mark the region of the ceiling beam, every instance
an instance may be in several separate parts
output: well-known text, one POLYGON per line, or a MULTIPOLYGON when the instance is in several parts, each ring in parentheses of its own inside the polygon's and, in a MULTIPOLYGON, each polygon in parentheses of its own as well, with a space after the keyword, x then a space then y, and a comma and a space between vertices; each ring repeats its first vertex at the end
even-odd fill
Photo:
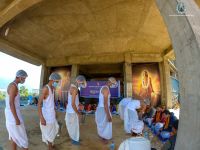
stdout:
POLYGON ((21 49, 23 48, 18 47, 11 43, 1 38, 0 39, 0 51, 1 51, 7 54, 22 60, 38 66, 45 63, 44 58, 40 57, 37 55, 27 50, 21 49))
POLYGON ((136 53, 130 52, 132 53, 126 53, 125 56, 125 62, 130 63, 144 63, 155 62, 159 62, 163 61, 163 56, 162 58, 161 54, 155 53, 156 54, 152 53, 136 53))
POLYGON ((165 50, 164 50, 162 54, 165 59, 168 59, 175 60, 175 55, 172 45, 171 45, 165 50))
POLYGON ((123 54, 125 53, 122 53, 118 54, 108 54, 96 55, 78 56, 72 56, 68 57, 56 58, 47 59, 46 64, 46 65, 50 67, 57 66, 63 66, 75 64, 82 64, 80 65, 89 64, 113 64, 126 62, 135 63, 142 63, 155 62, 159 62, 163 61, 163 59, 160 54, 143 54, 129 53, 123 54))
POLYGON ((122 69, 111 69, 107 70, 109 69, 105 70, 100 70, 96 68, 96 70, 92 70, 80 69, 80 72, 90 74, 106 74, 117 73, 115 74, 119 73, 122 73, 122 69))
POLYGON ((64 66, 66 65, 79 64, 81 65, 86 64, 84 65, 89 64, 87 65, 92 64, 107 64, 120 63, 124 61, 124 57, 123 54, 117 54, 115 55, 95 55, 79 56, 72 56, 60 58, 55 59, 57 58, 55 58, 47 59, 46 64, 48 66, 64 66))
POLYGON ((175 54, 173 48, 172 50, 168 52, 168 53, 164 55, 164 59, 176 60, 174 59, 176 59, 175 54))
POLYGON ((105 64, 103 65, 94 64, 92 65, 80 65, 80 72, 86 73, 89 74, 106 74, 117 73, 115 74, 119 73, 122 73, 123 71, 123 65, 118 64, 116 65, 105 64))
POLYGON ((171 44, 168 48, 163 51, 163 55, 165 55, 172 51, 173 49, 172 45, 171 44))
POLYGON ((13 1, 5 8, 1 11, 0 12, 0 28, 13 18, 25 10, 38 3, 42 1, 43 0, 15 0, 13 1))

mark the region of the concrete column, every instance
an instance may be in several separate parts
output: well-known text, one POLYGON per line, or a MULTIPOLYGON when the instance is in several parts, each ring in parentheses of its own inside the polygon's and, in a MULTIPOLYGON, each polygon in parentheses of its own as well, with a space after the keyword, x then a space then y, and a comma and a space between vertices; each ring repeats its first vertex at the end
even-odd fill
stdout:
POLYGON ((74 82, 75 82, 75 79, 79 73, 79 65, 75 64, 73 66, 72 64, 71 73, 71 81, 74 82))
POLYGON ((165 101, 166 103, 166 98, 164 88, 165 85, 164 80, 164 75, 163 66, 163 62, 160 62, 159 65, 160 80, 161 96, 161 105, 165 105, 166 104, 165 101))
POLYGON ((48 83, 48 79, 50 74, 50 68, 45 66, 43 63, 41 70, 40 84, 40 89, 42 89, 44 85, 48 83))
POLYGON ((162 62, 163 66, 163 77, 164 89, 163 87, 164 92, 163 90, 165 97, 164 95, 165 100, 164 103, 168 109, 171 108, 172 108, 172 98, 171 93, 172 95, 171 87, 170 72, 170 66, 167 59, 164 59, 163 64, 162 62))
POLYGON ((132 89, 132 64, 130 63, 125 62, 124 65, 124 96, 127 97, 132 97, 133 90, 132 89))
POLYGON ((180 90, 180 101, 181 105, 180 114, 179 126, 176 143, 175 150, 200 150, 200 131, 199 133, 200 125, 200 118, 199 120, 200 112, 200 52, 200 12, 198 7, 193 0, 180 0, 185 3, 186 10, 185 14, 189 16, 172 16, 177 14, 176 8, 177 6, 177 1, 173 0, 157 0, 157 5, 164 20, 169 33, 176 56, 177 68, 179 72, 180 90))

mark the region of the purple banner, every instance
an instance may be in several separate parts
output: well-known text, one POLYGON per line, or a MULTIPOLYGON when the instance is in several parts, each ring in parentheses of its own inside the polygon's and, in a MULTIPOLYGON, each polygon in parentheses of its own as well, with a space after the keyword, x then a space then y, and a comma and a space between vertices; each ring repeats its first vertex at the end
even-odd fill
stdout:
MULTIPOLYGON (((99 93, 102 86, 106 85, 106 81, 87 81, 87 87, 85 88, 81 88, 80 92, 80 96, 82 97, 89 98, 99 98, 99 93)), ((120 81, 118 81, 118 85, 119 86, 110 88, 111 98, 115 98, 120 97, 120 81)))

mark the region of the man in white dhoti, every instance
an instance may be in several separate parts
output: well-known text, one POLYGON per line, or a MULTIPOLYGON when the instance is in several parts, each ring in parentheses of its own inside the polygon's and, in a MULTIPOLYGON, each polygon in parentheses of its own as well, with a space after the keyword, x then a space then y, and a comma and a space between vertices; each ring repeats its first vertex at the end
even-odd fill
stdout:
POLYGON ((127 139, 121 143, 118 149, 119 150, 151 150, 151 145, 149 140, 143 137, 142 136, 142 132, 144 128, 144 124, 143 121, 137 121, 136 123, 135 121, 133 125, 132 123, 132 130, 131 128, 132 137, 128 139, 127 139))
POLYGON ((126 133, 131 133, 132 125, 139 120, 138 113, 137 114, 137 109, 141 108, 140 107, 140 101, 138 100, 133 100, 129 102, 125 109, 124 116, 124 129, 126 133))
POLYGON ((81 144, 79 142, 80 135, 79 126, 79 119, 81 114, 78 110, 79 102, 78 87, 86 87, 86 81, 84 76, 80 75, 76 78, 76 82, 73 84, 71 84, 70 89, 68 95, 68 104, 66 110, 66 114, 65 119, 67 128, 69 135, 72 140, 72 144, 77 145, 81 144))
POLYGON ((100 89, 99 97, 99 101, 97 109, 95 113, 95 119, 97 126, 97 130, 98 134, 101 139, 105 144, 108 143, 108 140, 112 139, 112 117, 110 111, 110 96, 111 96, 110 92, 109 87, 113 85, 117 85, 117 81, 112 77, 111 76, 108 80, 107 84, 100 89))
POLYGON ((28 142, 27 135, 25 129, 24 124, 20 110, 20 98, 18 86, 19 83, 23 84, 24 83, 27 76, 28 76, 26 72, 24 70, 20 70, 18 71, 17 71, 15 80, 11 83, 9 85, 7 89, 6 100, 5 98, 6 104, 5 110, 6 126, 7 130, 9 134, 9 140, 13 141, 12 142, 12 150, 16 150, 17 148, 17 146, 24 149, 24 150, 28 150, 28 142))
POLYGON ((59 130, 59 126, 56 119, 55 105, 54 96, 54 89, 58 84, 58 83, 61 79, 60 75, 59 74, 54 72, 50 75, 48 84, 43 87, 42 93, 39 99, 38 106, 38 111, 40 119, 40 127, 42 134, 42 141, 48 144, 48 149, 51 150, 53 149, 53 143, 56 136, 59 130), (42 104, 43 102, 43 106, 42 104), (41 107, 42 105, 42 109, 41 107))
POLYGON ((132 99, 131 97, 126 97, 128 98, 124 98, 120 101, 119 106, 119 111, 118 109, 121 120, 124 120, 124 113, 125 109, 128 104, 132 99))

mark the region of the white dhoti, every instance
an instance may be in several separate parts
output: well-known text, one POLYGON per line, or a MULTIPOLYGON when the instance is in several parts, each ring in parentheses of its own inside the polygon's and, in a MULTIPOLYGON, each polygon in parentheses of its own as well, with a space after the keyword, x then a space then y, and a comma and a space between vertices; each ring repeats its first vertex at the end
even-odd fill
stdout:
MULTIPOLYGON (((18 147, 23 148, 28 148, 28 140, 24 124, 20 110, 17 106, 16 109, 17 107, 16 112, 18 117, 20 121, 20 125, 16 125, 16 122, 14 117, 11 111, 11 109, 5 109, 6 126, 9 136, 9 140, 10 140, 14 141, 17 145, 18 147)), ((19 103, 19 99, 17 99, 18 101, 19 103)))
POLYGON ((59 129, 59 125, 58 125, 57 121, 54 121, 54 123, 47 123, 46 126, 45 126, 40 123, 40 126, 42 134, 42 141, 46 143, 47 144, 49 143, 47 142, 53 143, 55 138, 58 133, 59 129))
POLYGON ((119 113, 121 120, 124 120, 124 115, 125 107, 127 106, 121 105, 119 103, 119 113))
POLYGON ((125 109, 124 116, 124 129, 126 133, 131 133, 132 127, 133 129, 133 124, 138 122, 139 121, 138 114, 136 110, 137 109, 141 108, 140 107, 140 101, 138 100, 134 100, 130 102, 129 102, 125 109))
POLYGON ((112 138, 112 122, 108 122, 106 113, 104 107, 97 107, 97 109, 95 115, 95 119, 97 126, 97 130, 98 134, 100 137, 108 140, 112 138))
POLYGON ((127 108, 125 109, 124 118, 124 129, 126 133, 131 133, 131 130, 133 127, 134 122, 137 122, 138 120, 138 115, 136 110, 131 110, 127 108))
POLYGON ((22 123, 19 125, 12 124, 6 123, 6 127, 9 134, 9 140, 13 140, 18 146, 18 147, 23 148, 28 148, 28 140, 25 128, 23 123, 22 123))
POLYGON ((65 119, 68 132, 71 139, 75 141, 79 142, 80 133, 79 130, 79 119, 76 113, 66 113, 65 119))

